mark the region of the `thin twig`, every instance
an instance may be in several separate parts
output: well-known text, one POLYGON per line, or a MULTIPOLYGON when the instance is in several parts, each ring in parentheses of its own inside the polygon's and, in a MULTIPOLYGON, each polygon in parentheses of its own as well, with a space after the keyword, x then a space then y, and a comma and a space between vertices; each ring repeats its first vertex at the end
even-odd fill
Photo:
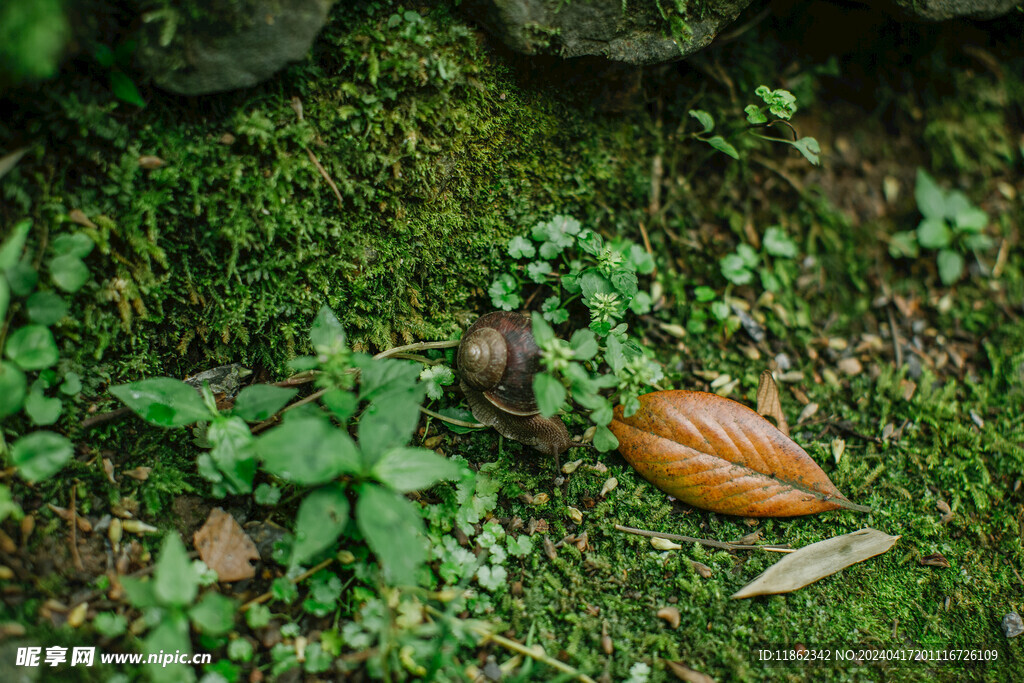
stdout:
POLYGON ((81 421, 80 426, 83 428, 87 428, 116 419, 120 418, 132 412, 130 408, 123 406, 112 411, 101 413, 85 419, 81 421))
POLYGON ((903 366, 901 346, 899 342, 898 334, 895 323, 895 317, 892 309, 892 305, 887 307, 888 318, 894 351, 894 355, 895 365, 897 369, 903 366))
POLYGON ((460 342, 459 340, 446 340, 448 341, 419 342, 391 348, 381 352, 373 356, 374 359, 378 359, 390 357, 400 353, 423 350, 452 348, 458 346, 460 342))
POLYGON ((420 411, 425 414, 436 419, 458 426, 470 428, 485 428, 488 426, 481 423, 474 423, 448 417, 424 407, 420 406, 420 411))
POLYGON ((77 527, 76 494, 78 481, 74 480, 72 484, 70 495, 70 513, 71 535, 71 548, 72 556, 75 566, 78 571, 86 571, 77 548, 77 527))
POLYGON ((507 649, 545 664, 557 670, 572 676, 577 680, 586 683, 597 683, 592 678, 569 665, 548 655, 542 650, 534 650, 518 642, 490 632, 482 627, 475 626, 471 629, 482 636, 484 642, 489 640, 507 649))
MULTIPOLYGON (((321 570, 325 568, 334 562, 334 558, 329 558, 298 576, 290 580, 292 584, 297 584, 321 570)), ((239 612, 245 612, 255 605, 264 603, 272 597, 272 591, 268 591, 242 605, 239 612)))
POLYGON ((707 546, 728 550, 748 550, 761 549, 787 552, 788 544, 780 545, 746 545, 698 538, 639 529, 615 524, 614 528, 620 531, 653 538, 661 538, 674 541, 692 542, 707 546))
POLYGON ((333 191, 337 199, 340 208, 344 209, 343 199, 338 188, 325 169, 312 151, 307 148, 306 150, 309 157, 312 162, 333 191))

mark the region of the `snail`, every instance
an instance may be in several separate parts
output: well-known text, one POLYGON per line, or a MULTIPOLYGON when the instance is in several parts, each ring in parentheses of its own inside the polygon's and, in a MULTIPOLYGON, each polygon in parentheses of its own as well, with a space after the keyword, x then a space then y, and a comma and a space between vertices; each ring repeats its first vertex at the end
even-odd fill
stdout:
POLYGON ((481 316, 465 333, 458 347, 457 360, 461 385, 473 414, 478 421, 494 428, 505 437, 527 444, 548 455, 558 455, 570 446, 569 433, 559 417, 546 418, 541 415, 533 392, 533 378, 540 368, 540 351, 532 334, 530 317, 522 313, 498 311, 481 316))

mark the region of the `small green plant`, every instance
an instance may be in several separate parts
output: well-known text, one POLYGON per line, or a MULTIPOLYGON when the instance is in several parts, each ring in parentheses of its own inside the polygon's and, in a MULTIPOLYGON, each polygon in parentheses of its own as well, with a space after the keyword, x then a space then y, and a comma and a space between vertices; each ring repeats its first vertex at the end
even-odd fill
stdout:
MULTIPOLYGON (((65 296, 81 289, 89 279, 90 273, 83 260, 93 248, 93 241, 83 233, 60 233, 52 238, 45 254, 36 256, 25 250, 32 222, 25 220, 16 224, 8 237, 0 246, 0 345, 3 349, 3 358, 0 362, 0 418, 9 424, 22 412, 30 426, 47 427, 56 423, 64 410, 64 403, 80 395, 82 387, 81 377, 62 363, 59 348, 53 330, 68 314, 68 306, 65 296), (49 276, 49 284, 42 280, 41 273, 49 276)), ((4 431, 0 431, 0 455, 5 455, 25 481, 37 482, 50 477, 62 468, 73 456, 73 445, 67 437, 50 430, 25 431, 19 426, 20 437, 9 446, 4 431)), ((0 520, 17 511, 6 487, 0 487, 0 520)))
POLYGON ((786 265, 799 254, 797 246, 781 227, 774 226, 767 229, 763 237, 761 254, 747 243, 740 244, 735 251, 720 259, 720 268, 723 275, 733 285, 746 285, 752 283, 756 274, 759 278, 762 286, 766 291, 775 292, 790 282, 792 272, 786 265))
POLYGON ((109 45, 99 44, 94 48, 94 57, 99 65, 107 70, 112 93, 118 99, 138 107, 144 107, 146 103, 135 84, 128 75, 126 70, 131 63, 132 56, 136 48, 136 41, 126 41, 111 49, 109 45))
POLYGON ((507 245, 511 258, 529 262, 514 271, 501 274, 488 289, 495 306, 509 311, 522 305, 521 286, 532 283, 542 295, 552 292, 542 301, 540 313, 533 313, 533 333, 542 354, 543 371, 535 376, 534 389, 542 415, 549 417, 566 408, 570 398, 581 406, 595 425, 594 444, 601 451, 613 450, 618 444, 607 425, 612 421, 614 399, 622 404, 627 416, 639 409, 638 396, 659 381, 663 375, 659 365, 644 353, 640 344, 628 336, 627 313, 642 315, 652 310, 651 293, 639 287, 639 276, 652 274, 655 261, 642 247, 628 240, 608 241, 570 216, 557 216, 534 226, 528 237, 516 236, 507 245), (590 320, 588 328, 575 330, 568 341, 558 338, 552 327, 568 322, 575 302, 582 303, 590 320))
POLYGON ((919 168, 916 176, 915 199, 923 218, 915 231, 903 231, 895 234, 890 238, 889 251, 894 258, 903 257, 917 258, 921 248, 937 250, 937 267, 942 284, 949 286, 962 279, 966 264, 964 254, 973 253, 977 259, 978 252, 990 249, 993 245, 991 238, 983 232, 989 223, 988 214, 972 204, 962 192, 956 190, 944 191, 927 172, 919 168))

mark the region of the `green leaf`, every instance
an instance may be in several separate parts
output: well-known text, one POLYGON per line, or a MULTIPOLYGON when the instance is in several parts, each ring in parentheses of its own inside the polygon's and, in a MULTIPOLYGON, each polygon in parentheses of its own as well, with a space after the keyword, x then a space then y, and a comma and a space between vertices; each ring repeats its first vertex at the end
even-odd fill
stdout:
POLYGON ((533 258, 536 252, 534 245, 526 238, 522 236, 516 236, 509 241, 508 246, 508 254, 513 258, 519 259, 522 258, 533 258))
POLYGON ((70 371, 65 374, 63 383, 59 387, 60 392, 69 396, 74 396, 81 392, 82 387, 79 375, 72 371, 70 371))
POLYGON ((722 136, 716 135, 704 141, 716 150, 721 152, 737 160, 740 158, 739 154, 735 147, 727 141, 722 136))
POLYGON ((533 381, 533 387, 541 414, 545 417, 551 417, 557 413, 566 399, 566 391, 564 386, 552 375, 542 372, 535 375, 533 381))
POLYGON ((198 591, 199 579, 193 570, 186 550, 177 532, 171 530, 164 538, 154 574, 153 587, 154 595, 161 604, 168 605, 183 606, 191 604, 194 600, 198 591))
MULTIPOLYGON (((446 417, 470 423, 477 423, 476 419, 468 409, 453 407, 440 409, 439 413, 446 417)), ((467 427, 446 422, 445 426, 454 433, 459 434, 465 434, 487 428, 485 427, 467 427)))
POLYGON ((8 486, 0 484, 0 524, 8 518, 12 517, 16 520, 23 518, 23 512, 20 507, 13 499, 8 486))
POLYGON ((635 315, 644 315, 652 311, 653 301, 650 295, 644 291, 639 291, 629 303, 629 308, 635 315))
POLYGON ((135 413, 151 424, 166 427, 179 427, 211 419, 211 414, 196 389, 185 383, 171 378, 152 378, 136 382, 110 387, 110 393, 121 400, 135 413))
POLYGON ((963 256, 959 253, 955 251, 947 249, 941 249, 937 256, 937 262, 940 278, 943 283, 948 286, 953 284, 959 280, 962 276, 965 264, 963 256))
POLYGON ((282 408, 298 393, 298 389, 279 387, 263 384, 255 384, 245 388, 239 393, 231 413, 248 422, 256 422, 265 420, 276 413, 282 408))
POLYGON ((597 426, 593 441, 595 447, 600 452, 608 452, 617 448, 619 444, 616 437, 607 426, 597 426))
POLYGON ((614 373, 619 373, 623 368, 627 361, 622 343, 614 337, 609 337, 606 342, 605 360, 611 368, 614 373))
POLYGON ((699 286, 694 289, 694 298, 701 303, 705 303, 713 300, 718 296, 713 288, 706 286, 699 286))
POLYGON ((564 249, 566 247, 559 241, 549 241, 542 244, 539 251, 539 254, 542 259, 549 260, 556 258, 564 249))
POLYGON ((531 313, 532 329, 533 336, 537 345, 543 348, 553 342, 556 338, 553 330, 540 313, 535 311, 531 313))
MULTIPOLYGON (((163 611, 163 616, 143 640, 142 650, 152 653, 191 653, 192 649, 189 634, 189 622, 183 609, 171 609, 163 611)), ((196 679, 193 669, 181 663, 172 662, 167 665, 147 667, 147 674, 153 683, 190 683, 196 679)))
POLYGON ((488 291, 489 295, 494 306, 503 310, 510 311, 519 308, 522 302, 521 298, 518 294, 518 284, 510 273, 504 273, 493 281, 488 291))
POLYGON ((714 128, 715 126, 714 118, 706 111, 702 110, 689 110, 688 114, 699 122, 703 129, 700 134, 710 133, 714 128))
POLYGON ((420 418, 419 408, 425 393, 426 385, 419 385, 401 394, 389 394, 387 399, 374 402, 364 410, 360 417, 357 432, 364 462, 368 466, 372 466, 383 454, 392 449, 407 444, 416 428, 420 418))
POLYGON ((611 402, 607 399, 603 397, 598 397, 590 416, 592 422, 599 426, 607 426, 613 420, 613 408, 611 402))
POLYGON ((632 297, 638 292, 638 282, 636 273, 625 269, 613 271, 610 275, 610 280, 614 288, 627 299, 632 297))
POLYGON ((633 266, 636 271, 641 274, 649 274, 653 272, 655 265, 652 255, 645 249, 639 245, 635 244, 630 246, 628 253, 628 260, 633 266))
POLYGON ((99 612, 93 620, 93 625, 97 632, 106 637, 113 638, 121 635, 125 633, 127 629, 127 621, 125 617, 111 612, 99 612))
POLYGON ((768 253, 773 256, 789 258, 795 258, 798 254, 798 249, 796 244, 785 232, 781 227, 775 226, 768 228, 763 237, 763 246, 768 253))
POLYGON ((381 482, 401 492, 409 492, 428 488, 443 480, 458 480, 461 475, 460 466, 428 449, 405 447, 392 450, 382 456, 374 466, 370 474, 381 482))
POLYGON ((444 392, 443 387, 453 384, 455 380, 454 372, 446 366, 441 365, 425 367, 420 373, 419 380, 425 384, 427 397, 433 400, 437 400, 443 397, 444 392))
POLYGON ((596 294, 613 294, 615 290, 610 281, 606 278, 595 268, 591 268, 582 272, 578 279, 585 302, 589 302, 596 294))
POLYGON ((573 356, 575 360, 584 361, 592 359, 597 353, 599 349, 597 340, 592 331, 585 329, 579 329, 573 333, 569 343, 571 348, 574 352, 573 356))
POLYGON ((255 441, 244 419, 237 417, 219 417, 214 419, 207 430, 207 438, 211 445, 210 456, 228 482, 228 494, 243 494, 251 491, 256 469, 255 456, 245 447, 255 441))
POLYGON ((119 69, 115 69, 110 72, 111 89, 114 95, 119 99, 129 104, 139 107, 144 107, 146 103, 133 82, 124 72, 119 69))
POLYGON ((189 616, 193 624, 199 632, 211 636, 219 636, 228 633, 234 625, 234 616, 237 605, 235 601, 215 591, 210 591, 203 596, 199 603, 189 609, 189 616))
POLYGON ((541 285, 547 281, 547 277, 552 271, 551 265, 546 261, 534 261, 527 265, 526 270, 528 278, 533 282, 541 285))
POLYGON ((256 488, 253 494, 253 499, 258 505, 271 506, 276 505, 279 501, 281 497, 281 489, 276 486, 265 483, 261 483, 256 488))
POLYGON ((410 361, 390 359, 377 359, 367 358, 359 361, 360 373, 360 400, 372 401, 389 400, 391 395, 403 395, 414 389, 418 389, 418 382, 421 366, 414 362, 410 361))
POLYGON ((768 119, 764 114, 761 107, 751 104, 745 107, 744 111, 748 122, 753 125, 757 125, 766 123, 768 119))
POLYGON ((927 218, 941 221, 945 216, 945 194, 930 175, 922 169, 918 167, 917 172, 915 190, 915 197, 919 211, 927 218))
POLYGON ((952 233, 944 219, 925 218, 919 225, 917 229, 918 242, 922 247, 932 249, 940 249, 949 246, 952 241, 952 233))
POLYGON ((981 233, 967 235, 964 239, 964 244, 966 248, 976 251, 984 251, 990 249, 994 246, 994 242, 988 235, 981 233))
POLYGON ((790 143, 795 148, 812 164, 816 166, 820 164, 820 154, 821 152, 820 145, 816 139, 812 137, 805 137, 790 143))
POLYGON ((34 292, 26 302, 26 307, 29 318, 36 323, 47 326, 52 325, 64 318, 68 311, 67 305, 62 297, 52 292, 34 292))
POLYGON ((26 378, 23 372, 14 364, 6 361, 0 361, 0 419, 4 418, 17 412, 22 407, 27 391, 26 378))
POLYGON ((25 260, 19 262, 8 268, 4 274, 13 294, 22 297, 27 296, 33 292, 38 282, 39 276, 37 272, 31 265, 29 261, 25 260))
POLYGON ((906 257, 915 258, 919 255, 919 248, 916 231, 901 231, 892 235, 889 244, 889 253, 894 258, 906 257))
POLYGON ((83 259, 90 253, 94 247, 94 242, 89 236, 81 232, 74 233, 65 233, 57 236, 51 244, 51 248, 56 255, 71 255, 83 259))
POLYGON ((318 489, 308 494, 302 502, 297 513, 295 529, 295 540, 290 561, 292 567, 301 566, 333 544, 344 530, 349 520, 350 508, 345 489, 341 486, 335 484, 318 489))
POLYGON ((142 608, 153 607, 159 604, 156 596, 154 592, 154 585, 152 581, 144 581, 136 578, 128 577, 123 577, 120 579, 127 601, 135 607, 142 608))
POLYGON ((0 324, 5 321, 11 297, 10 288, 6 278, 3 273, 0 273, 0 324))
POLYGON ((343 474, 357 474, 363 471, 358 448, 346 432, 333 426, 326 418, 300 416, 270 429, 256 440, 250 447, 263 462, 266 471, 285 480, 308 486, 326 483, 343 474))
POLYGON ((14 443, 11 449, 11 461, 22 478, 33 483, 48 478, 60 470, 73 457, 73 445, 67 438, 52 432, 40 430, 27 434, 14 443))
POLYGON ((34 424, 40 426, 45 426, 50 425, 57 421, 61 413, 62 407, 62 403, 60 399, 55 397, 46 397, 40 388, 30 391, 25 403, 24 408, 27 415, 34 424))
POLYGON ((577 242, 580 248, 587 253, 595 256, 600 252, 603 247, 603 239, 599 234, 591 230, 587 229, 581 231, 577 237, 577 242))
POLYGON ((40 370, 51 366, 57 362, 59 355, 57 347, 52 334, 48 328, 42 325, 30 324, 16 329, 8 338, 5 348, 5 354, 24 371, 40 370))
POLYGON ((720 260, 720 266, 722 274, 732 283, 738 285, 745 285, 753 281, 753 275, 740 255, 733 253, 727 255, 720 260))
POLYGON ((967 233, 978 234, 987 227, 989 220, 987 213, 979 208, 971 207, 955 215, 955 228, 959 231, 967 233))
POLYGON ((341 389, 333 389, 322 395, 320 401, 331 413, 334 417, 344 424, 356 413, 359 403, 358 397, 354 392, 341 389))
POLYGON ((329 355, 345 348, 346 340, 343 326, 328 305, 324 304, 320 309, 310 329, 310 342, 318 354, 329 355))
POLYGON ((114 67, 115 63, 114 53, 108 45, 101 44, 96 47, 94 51, 94 56, 97 62, 102 66, 109 69, 114 67))
POLYGON ((89 279, 89 269, 81 259, 69 254, 55 257, 48 261, 48 266, 53 282, 62 290, 71 293, 78 291, 89 279))
POLYGON ((376 556, 381 566, 385 580, 394 585, 416 585, 416 572, 425 562, 427 555, 424 541, 423 522, 415 505, 400 494, 374 484, 366 483, 361 487, 356 508, 356 518, 358 526, 368 545, 376 556))
POLYGON ((12 229, 10 234, 6 240, 0 245, 0 272, 5 271, 15 266, 21 259, 21 255, 24 248, 27 236, 31 226, 31 220, 25 219, 16 224, 12 229))

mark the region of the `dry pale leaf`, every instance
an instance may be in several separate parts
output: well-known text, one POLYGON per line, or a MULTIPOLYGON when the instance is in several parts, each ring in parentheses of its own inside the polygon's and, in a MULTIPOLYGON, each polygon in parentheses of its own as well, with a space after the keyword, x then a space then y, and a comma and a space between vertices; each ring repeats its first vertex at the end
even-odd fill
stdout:
POLYGON ((15 150, 7 154, 0 157, 0 179, 13 169, 28 150, 28 147, 24 147, 15 150))
POLYGON ((761 595, 791 592, 839 571, 844 568, 888 551, 900 537, 891 536, 870 527, 861 530, 815 543, 788 554, 731 597, 737 599, 761 595))
POLYGON ((624 418, 621 406, 616 408, 615 416, 609 427, 618 439, 620 453, 645 478, 663 491, 685 503, 715 512, 754 517, 803 515, 843 508, 864 511, 870 508, 850 503, 803 449, 764 418, 742 404, 709 393, 685 391, 656 391, 640 397, 641 408, 631 417, 624 418))
POLYGON ((780 431, 789 437, 790 431, 786 418, 782 408, 778 388, 770 370, 765 370, 761 373, 756 397, 757 407, 757 413, 765 417, 774 418, 780 431))
POLYGON ((68 219, 72 222, 82 226, 94 229, 98 229, 98 226, 89 219, 85 212, 80 209, 72 209, 68 215, 68 219))
POLYGON ((680 663, 667 660, 665 660, 668 667, 677 678, 688 683, 716 683, 713 678, 701 672, 699 672, 680 663))
POLYGON ((138 163, 141 168, 148 170, 152 170, 160 168, 166 165, 166 162, 160 157, 153 155, 144 155, 139 157, 138 163))
POLYGON ((219 507, 212 510, 204 526, 194 534, 194 543, 200 557, 210 568, 216 572, 220 581, 237 581, 255 576, 255 569, 250 560, 260 560, 256 546, 233 517, 219 507))

